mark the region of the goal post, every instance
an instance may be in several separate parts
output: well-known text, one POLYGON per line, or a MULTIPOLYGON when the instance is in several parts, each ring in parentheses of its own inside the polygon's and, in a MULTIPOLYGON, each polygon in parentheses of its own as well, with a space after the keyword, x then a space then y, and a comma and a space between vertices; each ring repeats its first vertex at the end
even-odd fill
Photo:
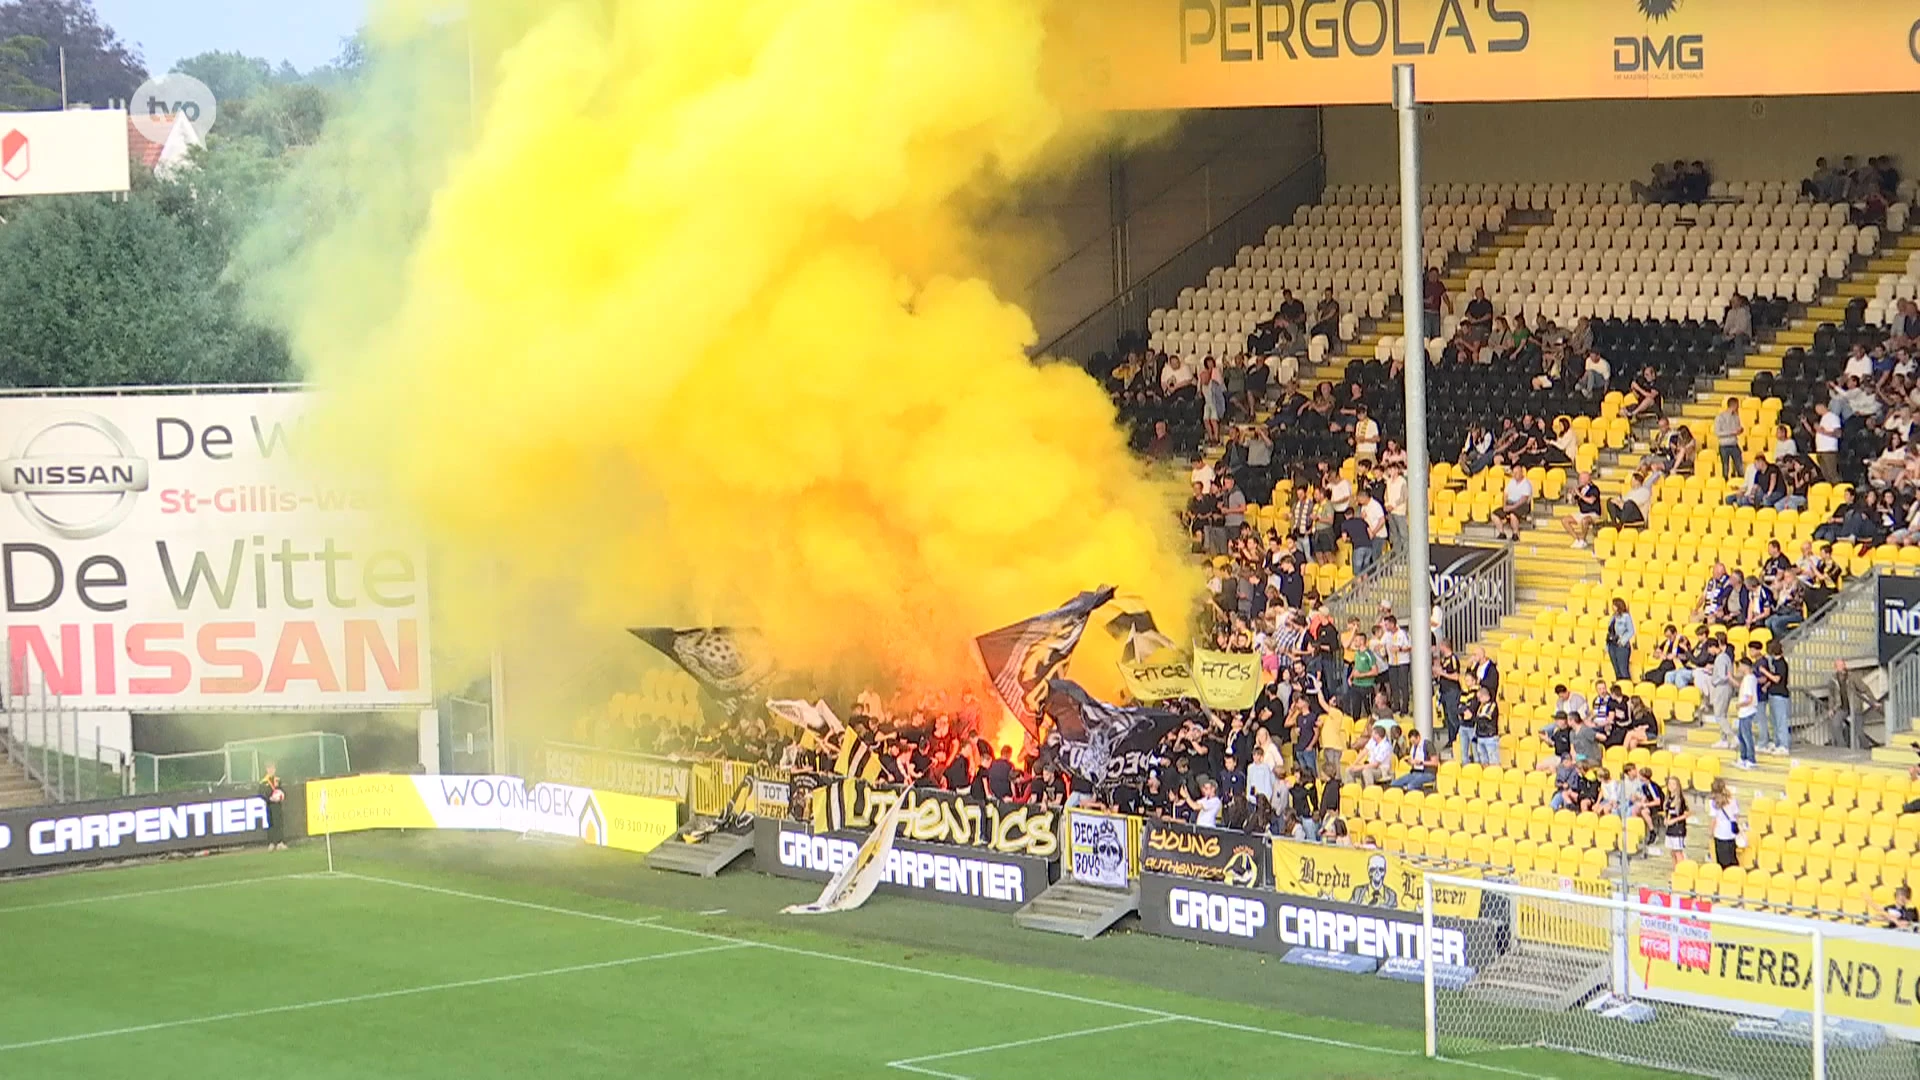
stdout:
POLYGON ((1420 917, 1432 942, 1438 921, 1461 928, 1478 967, 1445 964, 1428 951, 1422 962, 1427 1053, 1430 1057, 1507 1064, 1523 1071, 1530 1051, 1572 1052, 1654 1069, 1734 1080, 1866 1080, 1920 1072, 1920 936, 1813 919, 1718 908, 1708 901, 1642 888, 1634 896, 1600 895, 1428 873, 1420 917), (1435 888, 1478 890, 1479 918, 1436 920, 1431 901, 1435 888))

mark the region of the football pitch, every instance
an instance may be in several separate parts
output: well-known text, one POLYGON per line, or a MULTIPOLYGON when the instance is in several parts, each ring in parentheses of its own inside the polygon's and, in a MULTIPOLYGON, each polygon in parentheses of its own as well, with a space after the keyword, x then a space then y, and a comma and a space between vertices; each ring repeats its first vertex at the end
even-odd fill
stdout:
POLYGON ((806 920, 775 915, 779 905, 812 898, 818 887, 737 870, 710 881, 652 872, 624 853, 490 836, 370 834, 336 841, 334 873, 320 845, 1 881, 0 1076, 100 1080, 266 1076, 297 1078, 762 1077, 1110 1080, 1115 1077, 1448 1078, 1544 1077, 1621 1080, 1667 1075, 1541 1050, 1498 1051, 1463 1061, 1430 1061, 1421 1054, 1419 987, 1265 963, 1257 956, 1125 932, 1086 942, 1017 929, 1009 917, 882 895, 854 913, 806 920))

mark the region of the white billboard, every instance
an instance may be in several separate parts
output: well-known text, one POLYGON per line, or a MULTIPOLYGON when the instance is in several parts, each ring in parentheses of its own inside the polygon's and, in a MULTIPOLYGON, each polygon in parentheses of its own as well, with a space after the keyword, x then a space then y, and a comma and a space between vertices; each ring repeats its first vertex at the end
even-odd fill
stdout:
POLYGON ((130 188, 129 116, 122 110, 75 110, 43 112, 0 112, 0 197, 95 192, 124 192, 130 188))
POLYGON ((380 532, 363 490, 302 465, 299 415, 311 399, 302 393, 0 397, 0 587, 10 694, 50 692, 69 708, 155 712, 215 709, 365 709, 424 706, 431 702, 426 567, 418 545, 380 532))

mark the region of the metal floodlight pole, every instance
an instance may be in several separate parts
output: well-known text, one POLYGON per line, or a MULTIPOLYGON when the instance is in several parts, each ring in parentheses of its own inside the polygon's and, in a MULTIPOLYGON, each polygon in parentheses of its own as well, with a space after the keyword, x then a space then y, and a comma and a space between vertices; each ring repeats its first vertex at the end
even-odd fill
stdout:
POLYGON ((1413 64, 1395 64, 1393 71, 1394 106, 1399 118, 1402 227, 1402 303, 1406 360, 1404 370, 1406 410, 1408 573, 1411 598, 1409 636, 1413 646, 1411 704, 1414 721, 1423 739, 1431 740, 1434 728, 1433 646, 1429 535, 1429 463, 1425 410, 1426 328, 1422 325, 1424 266, 1421 226, 1419 112, 1416 98, 1413 64))

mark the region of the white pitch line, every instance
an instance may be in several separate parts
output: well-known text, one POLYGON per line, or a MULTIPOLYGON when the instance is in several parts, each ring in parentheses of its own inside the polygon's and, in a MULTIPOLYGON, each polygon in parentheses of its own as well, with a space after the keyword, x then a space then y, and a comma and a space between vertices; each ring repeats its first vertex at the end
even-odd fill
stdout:
MULTIPOLYGON (((929 1071, 914 1068, 921 1063, 993 1052, 1095 1035, 1115 1031, 1172 1022, 1180 1022, 1181 1018, 1169 1015, 1087 1029, 1064 1032, 984 1046, 914 1057, 886 1063, 888 1067, 913 1071, 929 1071)), ((950 1075, 936 1072, 935 1075, 950 1075)))
POLYGON ((53 909, 131 899, 175 894, 277 881, 295 880, 326 876, 324 874, 288 873, 190 885, 75 898, 64 900, 14 906, 0 907, 0 915, 22 912, 53 909))
MULTIPOLYGON (((1423 1051, 1382 1047, 1247 1025, 1041 988, 952 973, 687 929, 663 923, 637 924, 615 916, 400 880, 342 872, 339 877, 555 914, 586 918, 709 940, 741 944, 786 954, 821 959, 1054 999, 1283 1039, 1368 1053, 1407 1058, 1425 1058, 1423 1051)), ((1517 1076, 1532 1080, 1558 1080, 1551 1076, 1451 1058, 1439 1058, 1448 1064, 1495 1074, 1517 1076)))
POLYGON ((0 1045, 2 1053, 145 1033, 395 998, 625 967, 650 962, 732 950, 746 946, 735 944, 723 944, 656 954, 510 974, 442 983, 159 1022, 0 1045))

